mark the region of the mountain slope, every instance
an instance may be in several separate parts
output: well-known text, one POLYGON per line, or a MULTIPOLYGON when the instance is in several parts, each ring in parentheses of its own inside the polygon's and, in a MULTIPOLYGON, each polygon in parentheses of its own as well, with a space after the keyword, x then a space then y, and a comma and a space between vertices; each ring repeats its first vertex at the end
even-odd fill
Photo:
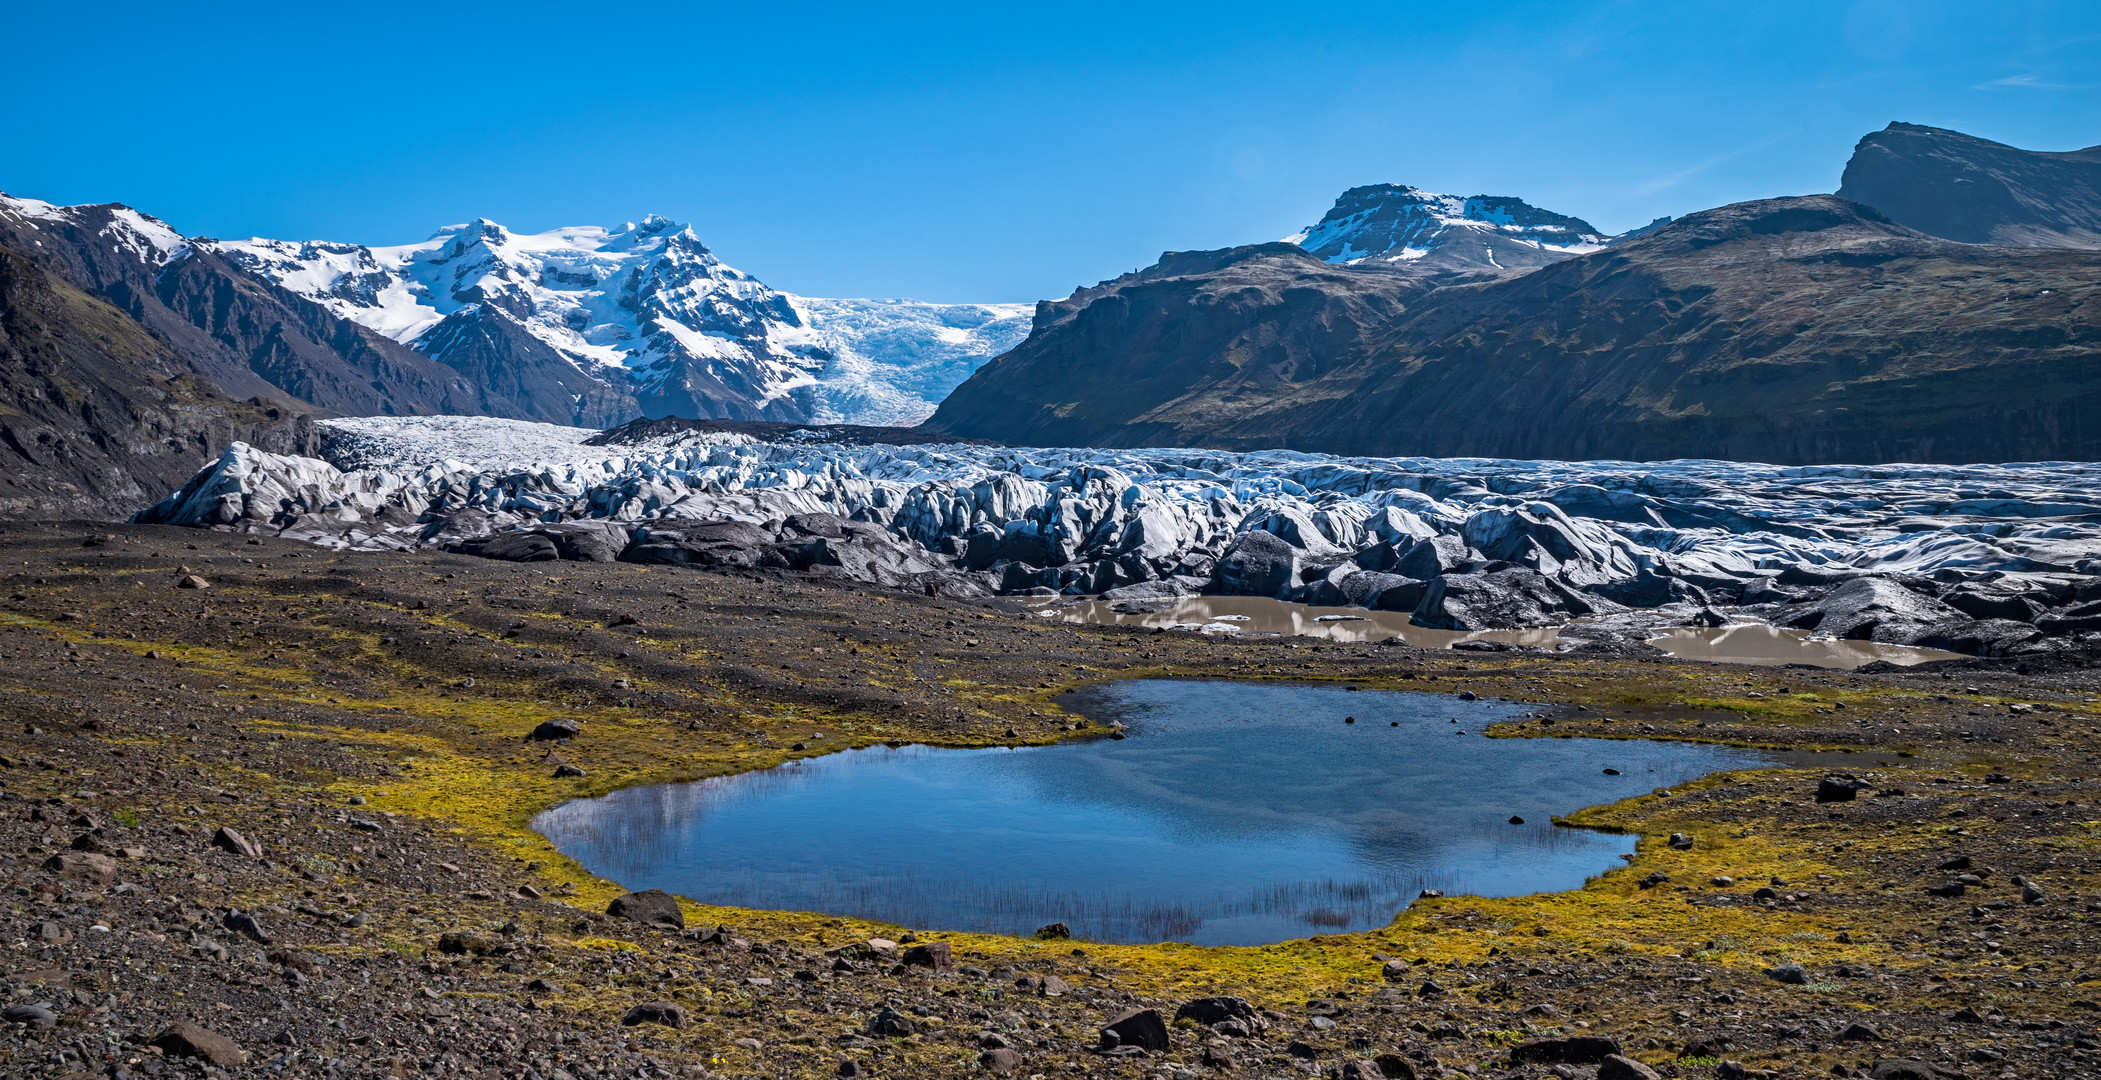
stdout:
POLYGON ((1845 169, 1838 195, 1876 208, 1891 219, 1927 234, 1966 243, 2101 249, 2101 146, 2060 153, 2027 151, 1953 131, 1895 122, 1885 129, 1862 137, 1845 169))
POLYGON ((0 463, 0 517, 118 519, 162 496, 234 440, 275 447, 280 453, 305 453, 313 450, 313 430, 273 403, 230 399, 197 375, 174 350, 119 309, 92 296, 51 269, 45 256, 0 245, 0 463))
POLYGON ((1435 269, 1526 269, 1601 249, 1609 239, 1584 220, 1542 210, 1514 197, 1485 195, 1462 197, 1434 193, 1403 185, 1380 184, 1349 188, 1319 222, 1283 241, 1297 244, 1327 262, 1347 264, 1374 263, 1412 264, 1435 269))
POLYGON ((1332 267, 1276 245, 1182 257, 1042 309, 1030 339, 965 382, 928 423, 932 430, 1055 445, 1277 447, 1351 454, 1636 459, 1710 457, 1790 463, 1919 461, 1958 462, 2101 457, 2101 373, 2090 361, 2101 340, 2101 258, 2084 252, 1970 247, 1924 236, 1834 195, 1746 203, 1698 214, 1637 238, 1519 276, 1413 284, 1364 266, 1332 267))

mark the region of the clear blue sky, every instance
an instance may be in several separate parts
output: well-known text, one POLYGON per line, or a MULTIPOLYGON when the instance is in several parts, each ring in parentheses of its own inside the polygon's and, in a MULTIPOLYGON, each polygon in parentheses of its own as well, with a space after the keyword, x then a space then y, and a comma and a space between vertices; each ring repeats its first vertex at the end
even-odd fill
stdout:
POLYGON ((2068 149, 2101 143, 2101 3, 1744 3, 1014 5, 909 6, 534 4, 16 4, 6 17, 9 102, 0 117, 0 191, 62 202, 124 201, 194 234, 401 243, 480 215, 522 231, 666 215, 690 222, 726 260, 778 287, 809 294, 1017 302, 1052 296, 1152 262, 1159 252, 1275 239, 1315 220, 1346 186, 1394 181, 1457 194, 1512 194, 1613 230, 1742 199, 1833 190, 1856 138, 1895 119, 1953 128, 2031 149, 2068 149))

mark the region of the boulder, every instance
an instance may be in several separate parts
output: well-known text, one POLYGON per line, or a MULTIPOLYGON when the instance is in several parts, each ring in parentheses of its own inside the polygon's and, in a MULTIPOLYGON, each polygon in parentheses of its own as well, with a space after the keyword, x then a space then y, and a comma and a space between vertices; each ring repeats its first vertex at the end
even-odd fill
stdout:
POLYGON ((529 732, 526 738, 531 741, 573 740, 581 736, 581 722, 572 718, 558 718, 542 722, 529 732))
POLYGON ((1661 1080, 1660 1075, 1648 1066, 1638 1061, 1616 1054, 1606 1055, 1597 1070, 1596 1080, 1661 1080))
POLYGON ((687 1015, 683 1006, 668 1001, 654 1000, 639 1003, 633 1006, 623 1015, 620 1023, 624 1026, 635 1026, 643 1024, 651 1024, 668 1027, 683 1031, 687 1026, 687 1015))
POLYGON ((1102 1027, 1100 1042, 1104 1049, 1122 1046, 1136 1046, 1151 1052, 1165 1052, 1169 1047, 1168 1029, 1160 1013, 1153 1008, 1132 1008, 1119 1013, 1102 1027))
POLYGON ((981 1068, 993 1074, 1004 1074, 1012 1072, 1022 1064, 1022 1055, 1014 1049, 1003 1047, 986 1050, 978 1056, 978 1062, 981 1068))
POLYGON ((148 1045, 158 1048, 167 1056, 200 1058, 222 1068, 238 1067, 246 1062, 248 1056, 233 1040, 202 1027, 185 1021, 177 1021, 167 1027, 149 1041, 148 1045))
POLYGON ((948 942, 936 941, 913 945, 904 951, 899 960, 902 965, 928 968, 935 971, 947 971, 953 968, 952 951, 948 942))
POLYGON ((647 925, 683 928, 685 924, 683 915, 676 898, 658 889, 651 889, 639 892, 632 892, 616 898, 610 902, 606 910, 607 914, 647 925))
POLYGON ((1267 1026, 1267 1021, 1246 999, 1233 996, 1212 996, 1194 999, 1181 1005, 1175 1013, 1177 1023, 1185 1018, 1206 1027, 1228 1020, 1238 1020, 1253 1031, 1267 1026))
POLYGON ((1568 1038, 1536 1040, 1519 1044, 1511 1049, 1511 1059, 1519 1064, 1557 1065, 1590 1065, 1602 1063, 1607 1057, 1619 1054, 1621 1049, 1616 1040, 1607 1037, 1591 1036, 1577 1036, 1568 1038))
POLYGON ((246 838, 240 833, 228 827, 219 827, 211 839, 211 846, 250 858, 262 858, 261 848, 246 838))
POLYGON ((42 865, 43 869, 59 876, 99 887, 105 887, 113 881, 117 873, 117 863, 112 857, 101 854, 81 852, 63 852, 50 856, 42 865))
POLYGON ((1859 791, 1872 790, 1872 783, 1848 777, 1827 777, 1820 780, 1814 799, 1820 803, 1840 801, 1854 801, 1859 791))
POLYGON ((1767 970, 1765 974, 1775 981, 1789 985, 1807 985, 1811 980, 1810 975, 1806 968, 1799 964, 1787 963, 1767 970))

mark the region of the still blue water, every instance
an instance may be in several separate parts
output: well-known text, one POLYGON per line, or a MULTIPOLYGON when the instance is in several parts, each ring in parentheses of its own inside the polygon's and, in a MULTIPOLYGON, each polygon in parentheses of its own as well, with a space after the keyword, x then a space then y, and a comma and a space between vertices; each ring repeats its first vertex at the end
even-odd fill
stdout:
POLYGON ((868 748, 808 759, 758 773, 633 789, 561 805, 538 816, 533 826, 592 871, 636 889, 658 887, 705 903, 854 915, 917 929, 1025 933, 1059 920, 1086 941, 1254 944, 1385 925, 1424 888, 1491 896, 1568 889, 1620 863, 1633 837, 1553 827, 1549 818, 1714 772, 1773 763, 1771 756, 1717 746, 1593 739, 1483 739, 1481 728, 1531 707, 1430 694, 1220 681, 1141 680, 1112 684, 1072 696, 1066 707, 1101 723, 1122 720, 1130 737, 1021 749, 868 748))

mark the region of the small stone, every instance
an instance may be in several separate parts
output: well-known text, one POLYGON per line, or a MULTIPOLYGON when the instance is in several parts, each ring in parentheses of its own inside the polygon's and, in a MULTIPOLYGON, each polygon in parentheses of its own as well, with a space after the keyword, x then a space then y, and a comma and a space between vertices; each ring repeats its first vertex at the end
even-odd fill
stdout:
POLYGON ((160 1049, 168 1056, 202 1058, 222 1068, 230 1068, 244 1064, 248 1055, 230 1039, 197 1025, 178 1020, 155 1036, 148 1044, 160 1049))
POLYGON ((269 944, 271 939, 263 926, 251 914, 234 908, 223 917, 222 922, 226 929, 242 935, 262 944, 269 944))
POLYGON ((538 899, 542 897, 543 893, 533 885, 525 884, 517 887, 516 894, 522 898, 531 899, 538 899))
POLYGON ((247 839, 240 833, 228 827, 220 827, 214 834, 211 840, 211 846, 251 858, 259 859, 263 856, 260 847, 247 839))
POLYGON ((860 1080, 870 1075, 868 1071, 856 1061, 850 1058, 841 1058, 834 1073, 843 1080, 860 1080))
POLYGON ((1064 940, 1072 938, 1069 927, 1064 922, 1055 922, 1038 928, 1035 932, 1035 937, 1040 940, 1064 940))
POLYGON ((543 994, 549 994, 559 992, 557 985, 544 978, 535 978, 525 984, 524 988, 528 993, 543 994))
POLYGON ((1186 1018, 1197 1024, 1208 1027, 1227 1022, 1235 1022, 1250 1030, 1267 1026, 1267 1022, 1247 999, 1233 996, 1211 996, 1191 1000, 1178 1008, 1174 1018, 1178 1022, 1186 1018))
POLYGON ((1716 876, 1710 879, 1710 885, 1717 888, 1727 888, 1732 886, 1736 883, 1733 878, 1726 876, 1716 876))
POLYGON ((1606 1055, 1599 1065, 1596 1076, 1598 1080, 1661 1080, 1659 1074, 1645 1064, 1617 1054, 1606 1055))
POLYGON ((763 1050, 763 1043, 755 1038, 745 1037, 732 1040, 732 1045, 752 1053, 757 1053, 763 1050))
POLYGON ((75 936, 70 929, 61 923, 53 921, 41 921, 29 926, 28 935, 31 940, 43 945, 61 945, 70 943, 75 936))
POLYGON ((868 1035, 878 1038, 899 1037, 915 1033, 918 1029, 917 1023, 910 1017, 886 1007, 877 1012, 870 1020, 867 1026, 868 1035))
POLYGON ((951 970, 953 966, 950 943, 940 941, 918 944, 906 950, 899 961, 906 966, 924 967, 937 971, 951 970))
POLYGON ((1404 982, 1409 976, 1411 967, 1407 962, 1398 959, 1387 961, 1382 968, 1382 975, 1388 982, 1404 982))
POLYGON ((1810 982, 1809 972, 1800 964, 1789 963, 1777 966, 1766 971, 1767 976, 1778 982, 1789 985, 1805 985, 1810 982))
POLYGON ((11 1023, 43 1028, 55 1028, 57 1024, 57 1015, 50 1009, 36 1005, 25 1004, 11 1006, 0 1012, 0 1018, 11 1023))
POLYGON ((205 578, 192 574, 179 577, 175 586, 182 589, 198 590, 211 588, 211 584, 205 578))
POLYGON ((646 1023, 669 1027, 683 1031, 687 1026, 687 1014, 683 1007, 675 1003, 663 1001, 645 1001, 630 1008, 622 1018, 622 1026, 634 1026, 646 1023))
POLYGON ((1668 839, 1668 844, 1671 848, 1679 850, 1692 850, 1695 845, 1694 839, 1685 833, 1671 833, 1668 839))
POLYGON ((1844 1042, 1864 1042, 1881 1041, 1882 1037, 1880 1033, 1864 1024, 1857 1022, 1849 1025, 1836 1036, 1838 1040, 1844 1042))
POLYGON ((1013 1071, 1022 1064, 1022 1055, 1012 1048, 998 1048, 988 1050, 978 1056, 978 1062, 986 1071, 996 1074, 1004 1074, 1013 1071))
POLYGON ((438 952, 450 955, 490 955, 495 949, 498 943, 480 934, 464 931, 442 933, 437 944, 438 952))
POLYGON ((585 771, 579 767, 571 764, 562 764, 557 766, 553 773, 554 778, 583 778, 587 775, 585 771))

